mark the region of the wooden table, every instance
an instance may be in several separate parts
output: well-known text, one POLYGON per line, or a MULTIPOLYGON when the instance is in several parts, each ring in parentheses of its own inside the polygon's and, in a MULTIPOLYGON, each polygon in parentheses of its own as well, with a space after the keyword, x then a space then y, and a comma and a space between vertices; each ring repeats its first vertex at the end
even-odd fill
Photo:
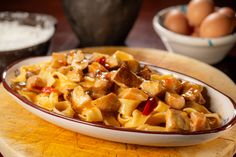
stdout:
MULTIPOLYGON (((44 13, 50 14, 54 16, 58 19, 58 25, 57 30, 52 42, 51 46, 50 51, 59 51, 73 48, 78 47, 79 43, 71 29, 63 12, 61 4, 59 0, 36 0, 32 1, 26 0, 0 0, 0 11, 24 11, 44 13)), ((161 1, 153 0, 144 0, 139 16, 135 24, 126 41, 126 46, 145 47, 162 49, 166 50, 160 38, 157 36, 152 27, 152 19, 156 12, 166 7, 178 4, 185 4, 189 1, 185 0, 159 0, 161 1)), ((221 70, 225 73, 236 83, 236 74, 235 70, 236 66, 236 47, 234 47, 226 58, 221 62, 213 66, 221 70)), ((224 6, 230 6, 236 9, 236 3, 231 0, 227 0, 221 1, 219 0, 215 2, 219 5, 224 6)))

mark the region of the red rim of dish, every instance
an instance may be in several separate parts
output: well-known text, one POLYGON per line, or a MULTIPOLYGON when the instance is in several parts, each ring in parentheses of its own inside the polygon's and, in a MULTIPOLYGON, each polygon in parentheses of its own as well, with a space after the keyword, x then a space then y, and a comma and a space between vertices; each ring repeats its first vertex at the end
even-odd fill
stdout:
POLYGON ((140 61, 141 63, 142 64, 150 66, 156 68, 167 70, 171 72, 175 72, 175 73, 183 75, 196 80, 206 85, 211 88, 220 93, 226 97, 230 100, 234 108, 234 117, 227 123, 220 127, 214 129, 202 131, 186 132, 170 132, 152 131, 148 131, 138 130, 126 128, 117 127, 94 123, 88 122, 73 118, 67 117, 63 115, 47 110, 41 107, 36 105, 27 99, 16 92, 10 87, 6 81, 6 75, 8 70, 15 65, 25 60, 39 58, 44 58, 42 57, 29 57, 31 58, 23 59, 19 60, 11 64, 4 69, 4 71, 2 75, 2 79, 3 87, 14 96, 29 106, 40 111, 48 114, 52 116, 55 116, 62 119, 67 120, 78 123, 91 126, 93 127, 97 127, 116 131, 123 131, 144 134, 142 133, 149 134, 172 135, 197 135, 204 134, 215 133, 226 130, 232 127, 236 122, 236 104, 232 98, 215 88, 200 80, 182 73, 169 69, 161 67, 140 61))

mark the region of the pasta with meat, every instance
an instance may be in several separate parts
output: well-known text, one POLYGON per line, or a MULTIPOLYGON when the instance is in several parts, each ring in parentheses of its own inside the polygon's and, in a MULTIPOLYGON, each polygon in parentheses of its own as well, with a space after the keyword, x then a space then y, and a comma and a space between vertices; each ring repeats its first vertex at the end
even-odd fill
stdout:
POLYGON ((163 75, 136 61, 132 55, 122 51, 117 51, 111 56, 104 54, 94 52, 93 54, 85 55, 81 50, 73 50, 66 53, 53 53, 50 61, 31 65, 23 66, 18 70, 18 74, 12 81, 12 87, 21 95, 36 105, 55 113, 93 123, 95 122, 116 127, 120 127, 140 130, 168 132, 188 132, 208 130, 216 128, 221 125, 221 117, 216 113, 212 113, 207 107, 207 103, 204 92, 204 87, 195 83, 179 79, 172 75, 163 75))

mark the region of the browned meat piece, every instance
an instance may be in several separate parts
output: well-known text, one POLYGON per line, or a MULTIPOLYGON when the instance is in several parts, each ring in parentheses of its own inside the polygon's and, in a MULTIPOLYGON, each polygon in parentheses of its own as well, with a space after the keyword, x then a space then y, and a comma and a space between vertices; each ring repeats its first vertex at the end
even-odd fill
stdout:
POLYGON ((109 56, 108 58, 107 56, 106 63, 108 63, 110 69, 113 69, 118 67, 119 65, 117 58, 113 57, 114 56, 109 56))
POLYGON ((119 98, 130 99, 141 101, 146 101, 148 99, 148 95, 141 90, 137 88, 124 88, 126 89, 122 89, 120 93, 118 94, 119 98))
POLYGON ((166 127, 168 131, 172 131, 185 130, 185 131, 190 130, 190 120, 187 115, 187 113, 173 109, 168 109, 166 113, 166 127))
POLYGON ((96 79, 96 80, 93 87, 92 88, 92 92, 91 96, 95 99, 96 99, 105 95, 108 94, 111 88, 112 84, 113 83, 108 80, 104 79, 96 79))
POLYGON ((163 92, 164 91, 164 87, 162 85, 159 81, 143 81, 143 82, 140 86, 143 91, 147 93, 150 97, 154 97, 159 94, 163 92))
POLYGON ((118 111, 119 108, 121 104, 117 97, 114 93, 110 93, 110 94, 103 96, 93 101, 92 100, 92 104, 96 105, 102 112, 113 112, 118 111))
POLYGON ((139 87, 142 82, 142 81, 137 75, 132 72, 125 66, 121 66, 118 70, 111 78, 111 80, 115 82, 118 85, 122 87, 139 87))
POLYGON ((192 112, 190 113, 191 125, 191 130, 194 131, 201 131, 210 129, 210 126, 205 115, 203 113, 197 112, 192 112))
POLYGON ((83 78, 83 71, 78 69, 74 69, 70 71, 67 72, 69 73, 66 74, 69 80, 75 82, 80 82, 83 78))
POLYGON ((71 51, 67 54, 67 62, 68 64, 72 64, 72 62, 74 62, 79 63, 83 61, 85 57, 84 52, 83 54, 81 50, 73 50, 71 51))
POLYGON ((149 67, 145 65, 140 71, 138 74, 138 76, 139 76, 145 79, 146 80, 150 80, 152 72, 152 70, 148 68, 149 67))
POLYGON ((40 92, 41 88, 42 88, 46 85, 45 84, 42 79, 38 76, 36 75, 32 75, 34 76, 29 77, 26 82, 26 88, 29 90, 37 92, 40 92))
POLYGON ((75 87, 71 93, 72 108, 77 112, 80 112, 84 107, 86 105, 90 104, 92 100, 90 96, 87 93, 86 94, 84 90, 81 86, 77 85, 79 86, 75 87))
POLYGON ((88 71, 92 77, 95 77, 98 73, 103 72, 108 72, 108 71, 104 66, 97 62, 91 62, 93 63, 88 66, 88 71))
POLYGON ((182 109, 185 105, 185 101, 184 97, 181 96, 175 93, 172 93, 166 92, 165 97, 165 102, 170 106, 175 109, 182 109))
POLYGON ((174 93, 179 93, 182 87, 182 85, 180 81, 181 80, 179 80, 171 75, 170 75, 168 76, 167 76, 162 79, 161 78, 161 82, 166 89, 168 91, 174 93))
POLYGON ((67 54, 65 53, 53 53, 52 56, 51 66, 54 68, 59 68, 59 67, 67 65, 67 54))
POLYGON ((184 82, 183 85, 183 89, 182 96, 187 100, 197 102, 199 104, 205 104, 206 102, 201 92, 203 91, 203 87, 201 85, 195 84, 188 82, 184 82))
POLYGON ((140 65, 138 61, 134 60, 127 60, 125 61, 124 62, 124 63, 130 70, 131 71, 134 73, 136 73, 140 71, 140 65))

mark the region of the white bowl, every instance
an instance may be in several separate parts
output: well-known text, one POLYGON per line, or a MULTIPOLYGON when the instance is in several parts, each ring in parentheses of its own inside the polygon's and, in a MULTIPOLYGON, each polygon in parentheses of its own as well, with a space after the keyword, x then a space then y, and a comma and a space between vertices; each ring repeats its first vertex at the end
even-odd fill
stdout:
POLYGON ((236 40, 236 33, 231 34, 223 37, 215 38, 201 38, 188 36, 175 33, 171 31, 170 31, 163 26, 163 21, 165 16, 170 10, 174 9, 178 9, 185 13, 186 9, 186 8, 185 4, 180 6, 176 6, 167 8, 162 10, 155 15, 153 19, 153 25, 154 29, 159 35, 168 51, 173 52, 192 57, 207 63, 210 64, 214 64, 222 60, 231 49, 234 45, 236 40))
POLYGON ((33 58, 30 58, 16 63, 10 66, 4 71, 3 76, 3 85, 6 90, 19 104, 30 112, 49 122, 59 126, 63 128, 67 129, 86 135, 107 140, 125 143, 153 146, 182 146, 193 145, 201 143, 212 140, 220 136, 230 129, 236 122, 236 105, 234 101, 230 98, 219 91, 208 85, 198 80, 183 74, 166 69, 157 67, 149 64, 149 67, 163 74, 173 74, 175 77, 193 82, 204 86, 208 90, 208 95, 211 99, 210 110, 217 113, 221 116, 223 122, 221 127, 215 129, 203 131, 193 132, 176 132, 140 131, 132 129, 118 128, 99 124, 91 123, 72 118, 69 118, 54 112, 49 111, 38 106, 29 101, 11 88, 11 81, 15 76, 15 71, 24 65, 34 64, 52 59, 49 57, 37 57, 33 58))

